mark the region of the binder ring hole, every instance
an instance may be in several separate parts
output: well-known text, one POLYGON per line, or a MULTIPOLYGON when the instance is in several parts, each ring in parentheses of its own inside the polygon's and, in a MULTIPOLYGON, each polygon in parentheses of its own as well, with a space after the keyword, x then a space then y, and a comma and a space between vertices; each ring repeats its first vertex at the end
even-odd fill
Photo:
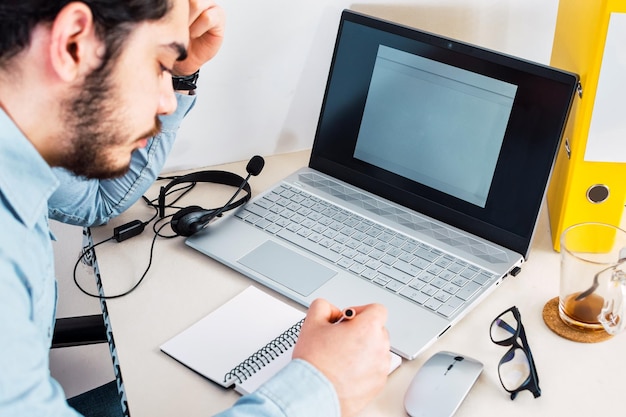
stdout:
POLYGON ((591 203, 598 204, 603 202, 607 200, 610 194, 608 186, 601 184, 597 184, 590 187, 587 191, 587 198, 591 203))

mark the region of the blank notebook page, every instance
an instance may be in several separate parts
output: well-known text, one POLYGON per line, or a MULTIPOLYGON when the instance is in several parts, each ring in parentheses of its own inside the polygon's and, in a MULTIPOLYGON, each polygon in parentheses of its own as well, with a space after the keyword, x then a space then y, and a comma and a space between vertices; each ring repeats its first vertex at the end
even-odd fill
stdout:
POLYGON ((244 381, 236 377, 225 381, 225 376, 231 371, 304 318, 305 313, 251 286, 187 329, 170 339, 161 346, 161 350, 178 361, 200 374, 224 387, 229 387, 235 384, 235 389, 243 394, 253 391, 291 360, 291 348, 286 349, 285 354, 278 355, 265 366, 261 367, 244 381))

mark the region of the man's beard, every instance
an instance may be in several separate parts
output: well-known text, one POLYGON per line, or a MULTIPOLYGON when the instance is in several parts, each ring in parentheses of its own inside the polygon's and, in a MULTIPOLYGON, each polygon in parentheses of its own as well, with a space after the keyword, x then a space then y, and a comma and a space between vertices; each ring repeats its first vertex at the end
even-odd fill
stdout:
MULTIPOLYGON (((83 85, 69 100, 64 103, 65 112, 63 122, 67 132, 67 137, 61 140, 66 151, 61 157, 59 165, 71 171, 80 176, 97 179, 106 179, 122 176, 128 171, 130 163, 120 165, 115 156, 119 151, 119 147, 128 146, 128 130, 132 125, 132 121, 124 123, 123 115, 116 106, 116 92, 120 90, 114 88, 110 70, 114 66, 104 65, 87 76, 83 85)), ((135 139, 153 137, 161 131, 161 122, 155 115, 155 124, 152 129, 135 139)))

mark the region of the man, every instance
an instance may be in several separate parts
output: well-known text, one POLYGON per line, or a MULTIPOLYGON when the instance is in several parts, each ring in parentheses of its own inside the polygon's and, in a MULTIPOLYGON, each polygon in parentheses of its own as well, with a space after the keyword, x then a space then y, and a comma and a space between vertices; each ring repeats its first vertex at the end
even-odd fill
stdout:
MULTIPOLYGON (((0 241, 0 416, 73 416, 77 413, 69 407, 59 386, 49 375, 48 354, 55 315, 56 293, 48 217, 78 225, 102 224, 134 203, 155 179, 173 142, 180 120, 194 104, 195 96, 172 91, 172 76, 190 76, 217 52, 223 37, 223 12, 210 0, 86 0, 73 2, 42 0, 4 0, 0 6, 0 222, 3 230, 0 241)), ((354 415, 383 388, 389 365, 389 346, 384 308, 378 305, 356 307, 356 318, 334 325, 341 311, 321 299, 311 305, 290 364, 255 393, 241 398, 224 416, 313 416, 354 415)))

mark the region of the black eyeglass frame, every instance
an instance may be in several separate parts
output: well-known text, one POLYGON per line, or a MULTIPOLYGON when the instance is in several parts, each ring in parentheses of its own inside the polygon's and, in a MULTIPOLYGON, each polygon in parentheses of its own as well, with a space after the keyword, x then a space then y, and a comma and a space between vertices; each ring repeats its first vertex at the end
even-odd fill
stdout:
POLYGON ((539 380, 534 361, 526 336, 520 313, 515 305, 500 314, 493 320, 489 329, 490 337, 493 343, 502 346, 511 346, 509 350, 505 353, 499 362, 498 367, 498 375, 503 388, 510 394, 511 400, 515 399, 518 393, 525 390, 529 390, 535 398, 541 396, 541 390, 539 386, 539 380), (514 390, 507 389, 502 380, 500 369, 501 365, 506 362, 505 359, 516 349, 521 349, 525 354, 528 360, 529 366, 529 376, 519 387, 514 390), (518 324, 517 328, 513 329, 510 325, 502 320, 500 320, 508 326, 506 330, 513 334, 510 338, 498 341, 494 340, 492 335, 491 328, 495 325, 504 328, 498 321, 508 312, 512 313, 518 324), (521 340, 521 346, 518 342, 518 339, 521 340))

